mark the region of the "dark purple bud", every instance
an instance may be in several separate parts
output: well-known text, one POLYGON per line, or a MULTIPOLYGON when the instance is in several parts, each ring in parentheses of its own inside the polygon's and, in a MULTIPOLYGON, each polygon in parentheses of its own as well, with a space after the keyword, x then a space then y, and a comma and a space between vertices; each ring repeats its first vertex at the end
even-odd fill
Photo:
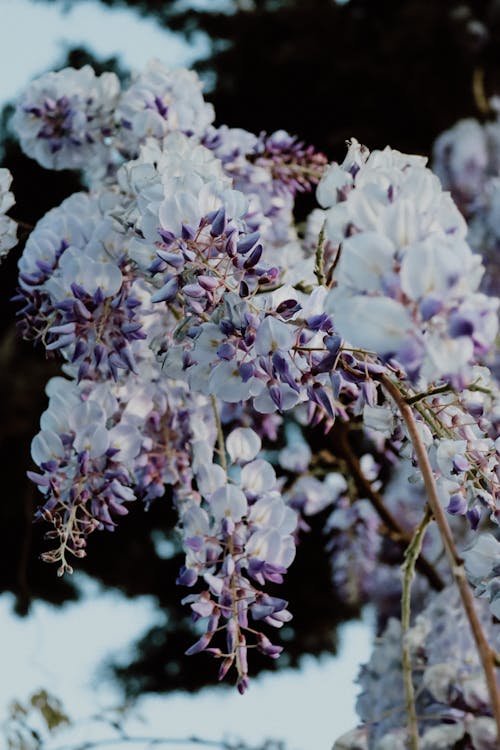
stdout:
POLYGON ((240 284, 239 291, 239 296, 243 298, 245 298, 249 296, 250 292, 249 287, 246 281, 242 280, 240 284))
POLYGON ((240 254, 245 254, 254 248, 260 238, 259 232, 254 232, 247 235, 238 241, 237 246, 237 252, 240 254))
POLYGON ((229 361, 233 359, 236 353, 235 347, 231 343, 226 342, 221 345, 217 350, 217 354, 219 358, 225 360, 229 361))
POLYGON ((226 254, 230 257, 234 257, 236 255, 237 251, 238 237, 237 233, 232 233, 227 239, 225 245, 225 250, 226 254))
POLYGON ((97 344, 94 348, 94 357, 96 365, 98 366, 101 364, 106 353, 106 351, 105 347, 100 344, 97 344))
MULTIPOLYGON (((326 313, 322 313, 310 317, 306 319, 306 324, 309 329, 314 331, 325 330, 329 330, 331 327, 331 321, 329 317, 326 313)), ((340 341, 339 344, 340 347, 340 341)))
POLYGON ((84 339, 79 339, 76 343, 75 350, 71 359, 72 362, 74 362, 81 357, 86 353, 88 348, 87 343, 84 339))
POLYGON ((93 296, 93 299, 96 305, 99 305, 103 303, 105 298, 103 291, 100 287, 99 287, 98 286, 93 296))
POLYGON ((37 266, 44 275, 48 275, 52 273, 53 269, 53 265, 43 260, 37 260, 36 263, 37 266))
POLYGON ((160 258, 156 258, 150 265, 148 268, 148 272, 152 275, 154 275, 159 272, 165 269, 165 262, 161 259, 160 258))
POLYGON ((335 400, 338 400, 341 391, 342 385, 342 379, 341 374, 335 371, 331 373, 330 378, 332 389, 333 395, 335 400))
POLYGON ((136 364, 132 352, 128 346, 125 346, 120 349, 118 353, 120 358, 123 363, 123 365, 131 371, 137 374, 136 368, 136 364))
POLYGON ((263 249, 261 244, 258 244, 254 249, 249 256, 245 261, 243 265, 244 269, 249 269, 254 267, 259 261, 262 255, 263 249))
POLYGON ((243 339, 246 346, 250 347, 254 344, 256 339, 256 335, 255 331, 251 330, 247 330, 244 335, 243 339))
POLYGON ((478 526, 479 522, 481 518, 481 511, 479 507, 475 506, 466 512, 466 516, 472 529, 472 530, 476 530, 478 526))
POLYGON ((336 354, 332 354, 328 353, 318 361, 315 364, 311 369, 311 373, 314 375, 321 373, 328 372, 333 369, 336 359, 336 354))
POLYGON ((196 582, 198 578, 197 573, 193 569, 183 566, 180 571, 177 579, 176 580, 176 584, 185 586, 192 587, 196 582))
POLYGON ((272 400, 275 404, 279 410, 281 410, 283 401, 282 398, 282 393, 280 388, 276 385, 271 385, 269 388, 269 394, 272 400))
POLYGON ((161 289, 154 293, 151 298, 152 302, 168 302, 172 301, 176 297, 178 290, 178 282, 176 277, 170 277, 161 289))
POLYGON ((168 112, 168 107, 162 100, 159 96, 155 96, 154 102, 157 110, 160 115, 161 115, 165 120, 168 112))
POLYGON ((329 396, 327 392, 321 387, 309 387, 307 390, 308 395, 311 400, 321 406, 331 419, 335 419, 335 413, 329 396))
POLYGON ((216 237, 222 235, 226 225, 226 221, 225 210, 222 206, 218 211, 211 223, 212 223, 210 233, 212 237, 216 237))
POLYGON ((455 493, 450 496, 448 505, 446 509, 449 514, 456 515, 463 515, 467 512, 467 508, 468 504, 466 499, 461 493, 455 493))
POLYGON ((283 356, 280 352, 275 352, 272 356, 272 363, 274 367, 276 372, 280 375, 287 375, 289 372, 288 364, 283 356))
POLYGON ((188 241, 193 239, 195 235, 195 230, 189 226, 183 223, 181 227, 181 236, 183 240, 188 241))
POLYGON ((173 233, 167 230, 160 228, 158 230, 159 237, 160 236, 164 243, 168 245, 175 241, 176 237, 173 233))
POLYGON ((38 274, 36 275, 32 274, 28 274, 23 272, 19 274, 20 280, 24 283, 31 286, 40 284, 43 278, 38 274))
POLYGON ((108 366, 112 376, 115 381, 119 380, 118 379, 118 372, 119 368, 124 369, 123 364, 116 353, 112 351, 112 353, 108 355, 108 366))
POLYGON ((247 675, 243 676, 238 680, 237 685, 238 692, 242 695, 245 693, 249 686, 249 680, 247 675))
POLYGON ((466 404, 466 409, 473 417, 477 419, 483 416, 484 412, 484 405, 480 402, 468 401, 466 404))
POLYGON ((67 299, 60 302, 59 302, 55 305, 55 309, 64 311, 65 312, 69 313, 69 312, 73 313, 75 300, 71 299, 67 299))
POLYGON ((132 296, 128 298, 127 299, 125 303, 126 308, 132 310, 141 305, 141 304, 140 300, 135 297, 132 296))
POLYGON ((301 309, 301 305, 294 299, 290 299, 282 301, 277 307, 276 311, 282 318, 286 320, 290 319, 293 315, 301 309))
MULTIPOLYGON (((79 463, 82 473, 86 473, 89 463, 90 459, 89 450, 83 450, 78 454, 77 459, 79 463)), ((70 494, 74 492, 78 494, 75 494, 73 499, 79 495, 80 491, 75 487, 73 487, 70 494)))
POLYGON ((232 335, 235 331, 235 328, 233 323, 229 320, 229 319, 225 318, 220 321, 219 326, 220 331, 225 335, 230 336, 228 335, 232 335))
POLYGON ((448 327, 448 333, 453 338, 464 336, 471 336, 474 331, 474 326, 472 322, 463 316, 457 313, 456 313, 451 316, 448 327))
POLYGON ((252 363, 242 363, 239 368, 239 374, 243 382, 245 383, 253 376, 255 371, 254 367, 252 363))
POLYGON ((81 320, 86 321, 92 319, 92 314, 83 303, 80 299, 75 299, 73 305, 73 311, 76 318, 81 320))

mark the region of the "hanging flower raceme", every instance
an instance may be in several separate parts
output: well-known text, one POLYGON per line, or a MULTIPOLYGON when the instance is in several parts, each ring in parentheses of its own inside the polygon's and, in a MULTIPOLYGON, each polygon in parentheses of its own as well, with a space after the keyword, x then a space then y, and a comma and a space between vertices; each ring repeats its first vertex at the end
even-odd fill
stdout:
POLYGON ((135 370, 134 342, 145 338, 142 316, 148 303, 148 295, 141 280, 135 278, 127 253, 127 235, 119 231, 110 214, 117 205, 117 194, 105 193, 88 196, 82 193, 72 196, 47 214, 37 225, 29 238, 19 264, 20 269, 18 299, 25 305, 20 314, 20 328, 26 338, 42 341, 47 351, 58 351, 78 369, 78 378, 111 376, 116 379, 120 370, 135 370))
POLYGON ((164 67, 160 61, 155 59, 149 62, 145 70, 134 77, 130 85, 120 98, 115 113, 116 124, 120 129, 118 142, 120 149, 125 151, 131 159, 137 155, 140 145, 151 136, 160 140, 169 132, 178 131, 188 134, 202 134, 212 122, 215 116, 212 105, 205 102, 202 95, 202 84, 195 72, 184 69, 170 70, 164 67))
POLYGON ((85 556, 86 537, 97 528, 112 530, 115 526, 114 518, 128 513, 125 503, 136 499, 131 484, 130 464, 138 454, 141 446, 141 436, 135 424, 124 419, 112 422, 117 408, 116 399, 110 398, 106 388, 79 387, 70 381, 56 377, 48 383, 47 392, 50 398, 49 407, 40 420, 42 429, 33 439, 31 453, 40 473, 30 472, 29 476, 39 487, 45 498, 35 517, 53 523, 54 529, 46 536, 57 541, 55 548, 42 556, 45 561, 58 563, 58 575, 73 570, 67 558, 69 554, 79 558, 85 556))
POLYGON ((12 125, 20 140, 23 151, 47 169, 80 169, 88 166, 88 161, 106 158, 109 150, 107 140, 114 130, 113 116, 120 92, 119 80, 114 73, 107 73, 97 76, 91 66, 87 65, 80 69, 66 68, 58 72, 48 73, 32 82, 19 98, 12 121, 12 125))
MULTIPOLYGON (((250 428, 238 428, 228 435, 226 444, 230 462, 229 466, 212 463, 200 464, 195 472, 198 491, 179 500, 180 529, 186 554, 186 562, 177 583, 189 586, 205 586, 201 592, 187 596, 183 601, 190 605, 195 620, 205 620, 205 632, 187 653, 192 654, 205 651, 220 659, 219 679, 223 678, 232 666, 237 669, 239 691, 244 692, 248 685, 247 648, 255 648, 272 658, 277 658, 283 648, 273 645, 260 628, 261 622, 278 628, 291 619, 286 601, 266 594, 261 589, 268 580, 279 584, 295 555, 294 532, 297 522, 296 514, 284 501, 277 487, 274 469, 267 461, 256 458, 261 446, 260 437, 250 428), (220 644, 221 633, 225 632, 225 645, 220 644)), ((205 447, 206 457, 213 451, 208 442, 205 447)))
POLYGON ((325 308, 333 315, 336 329, 353 345, 375 353, 385 360, 395 360, 411 380, 429 384, 444 379, 450 379, 460 385, 469 379, 470 365, 486 354, 493 344, 498 328, 497 317, 498 301, 477 291, 483 270, 480 257, 473 254, 465 241, 465 222, 448 194, 442 192, 438 179, 427 169, 424 157, 408 156, 387 148, 369 155, 354 141, 342 166, 332 165, 318 187, 318 199, 326 207, 325 238, 338 247, 333 286, 325 308))
POLYGON ((189 446, 192 436, 187 403, 199 414, 204 406, 181 385, 168 387, 159 367, 154 361, 141 361, 137 375, 132 373, 111 386, 105 381, 97 384, 88 378, 78 383, 62 378, 53 378, 48 385, 49 406, 41 419, 41 430, 32 442, 32 457, 40 471, 28 473, 45 497, 37 512, 35 518, 53 523, 54 530, 47 533, 47 538, 57 540, 58 546, 42 556, 46 561, 59 563, 59 574, 72 570, 67 556, 84 557, 87 536, 97 529, 114 530, 117 518, 129 512, 126 503, 139 499, 147 505, 153 500, 164 495, 166 487, 182 487, 192 483, 191 452, 189 446))

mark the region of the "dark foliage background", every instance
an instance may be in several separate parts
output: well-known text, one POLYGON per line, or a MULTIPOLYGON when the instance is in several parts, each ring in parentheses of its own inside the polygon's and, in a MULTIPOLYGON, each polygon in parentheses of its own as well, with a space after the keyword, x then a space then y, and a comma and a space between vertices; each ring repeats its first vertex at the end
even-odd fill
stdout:
MULTIPOLYGON (((191 10, 176 0, 100 0, 106 6, 128 6, 185 35, 202 30, 211 38, 211 55, 196 66, 213 86, 209 97, 216 107, 217 121, 256 132, 284 128, 325 151, 330 158, 342 159, 345 140, 353 135, 372 149, 390 144, 403 151, 429 154, 435 136, 463 116, 479 116, 480 95, 500 94, 500 0, 475 0, 467 3, 456 0, 352 0, 341 5, 331 0, 247 0, 233 3, 231 13, 217 11, 217 2, 205 12, 191 10)), ((37 560, 44 547, 43 529, 31 522, 38 494, 25 479, 30 440, 37 431, 39 416, 45 405, 43 389, 48 378, 59 371, 56 363, 44 360, 42 353, 19 341, 15 333, 15 309, 10 300, 15 291, 16 264, 20 246, 2 267, 0 307, 0 453, 4 491, 0 512, 0 525, 6 530, 0 549, 0 591, 14 592, 18 615, 28 615, 31 602, 38 598, 58 605, 78 595, 71 580, 57 580, 54 569, 37 560)), ((167 558, 157 540, 173 540, 174 516, 167 496, 145 513, 134 507, 114 534, 95 534, 89 545, 89 556, 80 566, 89 575, 131 597, 150 593, 158 601, 159 623, 137 645, 131 665, 111 670, 128 696, 177 689, 195 690, 213 680, 213 664, 181 656, 193 638, 187 610, 178 603, 182 595, 174 583, 181 559, 173 544, 167 558)), ((337 600, 331 582, 321 529, 323 518, 317 518, 303 540, 297 560, 279 594, 291 599, 294 620, 284 633, 288 657, 270 665, 274 668, 298 662, 301 655, 335 650, 335 626, 356 613, 337 600)), ((77 174, 48 172, 21 154, 7 127, 9 107, 2 117, 3 164, 14 173, 15 218, 22 221, 21 237, 50 208, 80 187, 77 174)), ((79 67, 90 60, 98 70, 113 69, 123 75, 118 59, 96 61, 85 49, 72 50, 64 64, 79 67)), ((79 0, 38 0, 69 7, 79 0)), ((254 669, 269 668, 269 662, 257 662, 254 669)))

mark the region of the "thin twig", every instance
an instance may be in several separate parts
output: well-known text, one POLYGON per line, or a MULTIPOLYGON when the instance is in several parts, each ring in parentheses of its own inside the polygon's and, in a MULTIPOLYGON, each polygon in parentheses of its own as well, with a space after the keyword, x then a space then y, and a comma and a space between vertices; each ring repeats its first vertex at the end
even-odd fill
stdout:
POLYGON ((479 654, 485 676, 491 703, 492 710, 497 726, 497 740, 500 740, 500 692, 495 670, 495 653, 489 644, 475 608, 473 595, 466 578, 463 563, 456 548, 450 528, 439 498, 437 488, 427 452, 422 440, 411 408, 406 401, 396 384, 392 382, 388 376, 382 375, 381 381, 386 390, 394 400, 406 424, 408 431, 422 475, 427 494, 428 503, 438 526, 452 573, 459 591, 462 602, 479 654))
POLYGON ((411 405, 423 399, 439 394, 446 393, 451 391, 450 385, 446 383, 442 385, 434 388, 427 391, 422 392, 410 397, 408 397, 405 399, 408 404, 411 405))
POLYGON ((211 395, 211 401, 214 418, 216 426, 217 434, 218 451, 221 465, 227 475, 227 464, 224 437, 220 418, 217 406, 217 401, 215 396, 211 395))
POLYGON ((402 568, 403 576, 401 606, 402 652, 402 662, 406 709, 408 717, 408 727, 410 738, 410 750, 419 750, 419 743, 418 724, 415 701, 415 693, 412 678, 411 654, 407 636, 410 627, 411 605, 411 587, 417 561, 421 552, 425 532, 432 518, 432 513, 427 505, 424 516, 416 528, 412 539, 405 552, 405 558, 402 568))
POLYGON ((479 111, 483 115, 487 115, 491 113, 491 106, 488 100, 485 89, 485 72, 483 68, 476 67, 473 72, 472 81, 472 91, 475 103, 479 111))
POLYGON ((318 239, 315 257, 315 263, 314 272, 319 285, 321 286, 325 285, 326 281, 324 270, 324 255, 325 233, 325 226, 326 222, 324 222, 321 228, 318 239))
MULTIPOLYGON (((359 492, 369 500, 383 522, 392 533, 393 539, 402 547, 406 547, 412 543, 412 535, 403 528, 397 519, 386 506, 383 498, 373 487, 371 483, 364 474, 359 461, 352 449, 349 442, 346 429, 339 429, 339 438, 342 455, 356 483, 359 492)), ((444 581, 431 563, 423 556, 419 556, 416 565, 419 572, 426 577, 431 587, 438 592, 444 588, 444 581)))

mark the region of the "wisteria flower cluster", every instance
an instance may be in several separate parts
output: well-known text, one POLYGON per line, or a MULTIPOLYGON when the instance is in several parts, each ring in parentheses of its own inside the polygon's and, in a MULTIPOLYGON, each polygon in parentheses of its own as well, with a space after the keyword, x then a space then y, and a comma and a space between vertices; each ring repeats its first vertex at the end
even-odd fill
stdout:
MULTIPOLYGON (((215 115, 194 72, 168 70, 154 60, 123 89, 114 74, 96 75, 90 67, 53 72, 32 83, 20 97, 12 123, 25 152, 49 169, 80 168, 87 187, 44 215, 30 234, 19 260, 19 331, 62 362, 62 375, 47 384, 48 408, 31 446, 37 469, 29 474, 42 493, 36 517, 51 524, 52 548, 43 555, 63 574, 85 555, 88 536, 98 530, 112 531, 134 500, 149 504, 169 492, 178 514, 178 534, 186 558, 177 582, 191 591, 186 597, 200 636, 187 653, 207 652, 220 661, 219 679, 234 669, 240 693, 248 688, 248 654, 253 647, 275 659, 283 649, 267 636, 267 626, 279 628, 291 619, 288 602, 265 589, 282 582, 313 514, 322 518, 333 577, 340 596, 353 605, 374 601, 380 626, 389 626, 362 678, 361 727, 347 748, 445 747, 444 740, 472 748, 493 748, 500 725, 500 689, 494 674, 498 576, 497 541, 500 512, 500 404, 496 374, 490 370, 498 328, 498 302, 485 282, 483 258, 467 243, 468 224, 486 180, 494 128, 473 171, 474 189, 462 174, 463 160, 450 137, 437 146, 442 180, 456 181, 460 210, 422 158, 388 148, 371 152, 352 138, 343 164, 328 164, 325 156, 285 131, 255 134, 213 123, 215 115), (318 205, 299 229, 294 214, 296 196, 317 186, 318 205), (479 541, 467 561, 468 584, 460 555, 473 535, 479 541), (451 628, 459 629, 464 648, 455 656, 451 628), (419 717, 405 726, 405 714, 416 710, 419 717), (490 600, 475 608, 473 592, 490 600), (409 606, 419 617, 409 624, 409 606), (311 450, 320 435, 322 450, 311 450), (445 613, 455 613, 447 628, 445 613)), ((0 171, 0 207, 3 215, 12 203, 9 174, 0 171)))
MULTIPOLYGON (((469 625, 463 613, 456 590, 451 587, 441 591, 417 617, 414 624, 406 636, 412 656, 421 747, 427 750, 462 747, 472 750, 494 750, 498 747, 495 723, 489 712, 487 691, 469 625)), ((365 726, 340 739, 333 747, 354 750, 372 748, 376 750, 405 750, 410 746, 404 698, 403 673, 401 661, 401 627, 398 620, 391 619, 382 637, 376 645, 369 663, 363 667, 359 679, 361 690, 357 704, 357 710, 365 726)), ((486 606, 482 603, 481 611, 488 626, 488 635, 493 643, 498 639, 499 627, 486 616, 486 606)))

